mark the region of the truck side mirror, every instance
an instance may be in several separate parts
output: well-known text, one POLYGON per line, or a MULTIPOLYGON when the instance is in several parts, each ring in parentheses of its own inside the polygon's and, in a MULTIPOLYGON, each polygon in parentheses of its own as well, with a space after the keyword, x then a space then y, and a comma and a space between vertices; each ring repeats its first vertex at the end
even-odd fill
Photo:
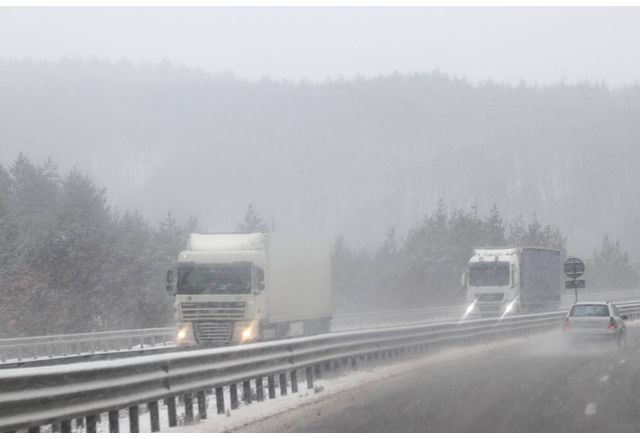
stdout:
POLYGON ((265 290, 264 275, 264 270, 258 267, 254 267, 256 291, 256 295, 265 290))
POLYGON ((173 292, 174 290, 174 271, 172 270, 168 270, 166 276, 166 291, 169 292, 173 292))
POLYGON ((464 289, 466 287, 467 281, 467 275, 466 271, 462 273, 461 280, 461 285, 464 289))

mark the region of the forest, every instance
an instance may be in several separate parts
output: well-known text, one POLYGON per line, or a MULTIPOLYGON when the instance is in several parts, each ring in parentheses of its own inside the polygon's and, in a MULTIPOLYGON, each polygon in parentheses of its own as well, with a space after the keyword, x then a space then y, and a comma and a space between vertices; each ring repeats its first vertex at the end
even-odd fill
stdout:
POLYGON ((510 221, 522 214, 528 223, 535 212, 540 222, 560 227, 571 251, 584 256, 600 245, 604 233, 623 244, 635 260, 640 256, 640 210, 637 171, 640 167, 640 84, 613 87, 601 82, 535 84, 527 83, 472 82, 444 71, 401 72, 373 77, 329 78, 319 81, 236 78, 231 72, 210 73, 170 63, 108 62, 93 58, 66 58, 59 61, 0 60, 0 163, 10 163, 21 153, 38 164, 52 156, 65 173, 76 166, 108 190, 108 201, 124 210, 137 211, 156 224, 170 210, 181 224, 194 216, 209 230, 231 230, 250 202, 269 224, 273 218, 282 230, 319 231, 334 236, 342 234, 354 247, 380 246, 389 227, 404 236, 425 213, 433 211, 441 198, 452 208, 469 208, 475 203, 485 212, 497 203, 502 215, 510 221))

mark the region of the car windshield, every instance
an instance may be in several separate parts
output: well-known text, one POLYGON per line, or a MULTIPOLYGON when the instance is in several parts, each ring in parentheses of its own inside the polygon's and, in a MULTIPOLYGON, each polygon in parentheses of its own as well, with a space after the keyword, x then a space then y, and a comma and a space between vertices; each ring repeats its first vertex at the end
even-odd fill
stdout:
POLYGON ((605 317, 610 316, 609 310, 607 305, 598 305, 593 304, 589 305, 576 305, 571 309, 570 316, 573 317, 605 317))

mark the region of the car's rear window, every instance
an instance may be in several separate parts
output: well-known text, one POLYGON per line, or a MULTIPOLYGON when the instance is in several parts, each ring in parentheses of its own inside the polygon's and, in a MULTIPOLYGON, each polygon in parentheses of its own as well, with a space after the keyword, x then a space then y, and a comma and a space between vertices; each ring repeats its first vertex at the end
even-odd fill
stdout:
POLYGON ((609 309, 607 305, 576 305, 571 308, 570 316, 575 317, 605 317, 609 316, 609 309))

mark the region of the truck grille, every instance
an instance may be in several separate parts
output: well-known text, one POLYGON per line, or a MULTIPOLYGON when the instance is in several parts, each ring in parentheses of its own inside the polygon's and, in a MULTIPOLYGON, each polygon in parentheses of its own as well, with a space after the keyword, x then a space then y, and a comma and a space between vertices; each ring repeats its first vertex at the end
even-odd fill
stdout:
MULTIPOLYGON (((203 320, 228 321, 233 321, 245 318, 246 302, 181 302, 180 308, 183 321, 199 321, 203 320)), ((205 322, 198 322, 201 324, 205 322)))
POLYGON ((224 344, 230 342, 232 337, 232 333, 234 326, 234 322, 228 321, 195 321, 193 324, 196 341, 199 343, 207 343, 224 344))
POLYGON ((498 301, 502 302, 504 297, 504 293, 483 293, 481 294, 476 294, 476 299, 479 301, 487 302, 498 301))

